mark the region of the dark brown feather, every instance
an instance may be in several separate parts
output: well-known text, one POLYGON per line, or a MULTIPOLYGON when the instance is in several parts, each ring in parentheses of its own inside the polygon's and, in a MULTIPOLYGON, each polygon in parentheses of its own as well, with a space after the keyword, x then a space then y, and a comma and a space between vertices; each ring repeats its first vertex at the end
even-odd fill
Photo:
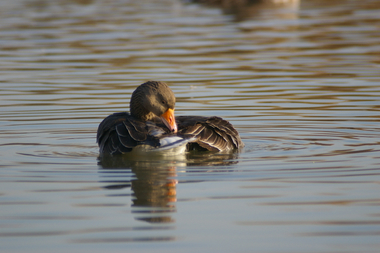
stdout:
POLYGON ((98 130, 97 139, 100 149, 100 153, 117 154, 121 153, 130 152, 132 148, 136 146, 147 139, 147 131, 145 123, 140 121, 133 118, 129 113, 124 112, 122 113, 115 113, 109 116, 102 121, 99 126, 98 130))
MULTIPOLYGON (((240 138, 239 134, 229 122, 219 117, 212 117, 190 116, 177 116, 176 119, 178 126, 179 132, 183 134, 190 134, 194 135, 198 137, 195 143, 199 145, 201 148, 206 149, 212 151, 223 151, 241 148, 245 146, 244 145, 240 138)), ((196 148, 196 146, 192 145, 192 148, 196 148)))
POLYGON ((133 139, 136 141, 142 141, 146 140, 147 136, 147 132, 145 126, 146 126, 145 123, 134 119, 131 116, 130 118, 126 118, 128 119, 124 121, 123 122, 124 127, 128 130, 128 132, 132 139, 133 139))

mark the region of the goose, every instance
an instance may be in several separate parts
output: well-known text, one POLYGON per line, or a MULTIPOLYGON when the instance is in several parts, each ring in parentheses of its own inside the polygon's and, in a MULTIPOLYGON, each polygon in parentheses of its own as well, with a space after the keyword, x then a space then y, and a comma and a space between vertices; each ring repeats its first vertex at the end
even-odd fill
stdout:
POLYGON ((174 116, 175 104, 176 100, 173 92, 165 82, 157 81, 149 81, 139 85, 132 94, 130 102, 130 113, 126 112, 122 112, 114 113, 105 118, 100 124, 97 131, 97 142, 99 146, 100 155, 107 154, 112 155, 130 153, 146 154, 152 152, 156 152, 176 154, 194 150, 201 151, 210 151, 225 152, 243 148, 244 145, 238 133, 232 125, 227 121, 219 117, 214 116, 210 117, 200 116, 174 116))

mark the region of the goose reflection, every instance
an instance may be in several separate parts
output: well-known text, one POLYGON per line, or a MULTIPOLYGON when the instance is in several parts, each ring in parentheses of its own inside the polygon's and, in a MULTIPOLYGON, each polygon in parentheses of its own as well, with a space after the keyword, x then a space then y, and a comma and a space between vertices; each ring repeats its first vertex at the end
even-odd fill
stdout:
MULTIPOLYGON (((135 219, 152 223, 166 223, 175 222, 171 215, 176 212, 177 191, 176 187, 178 183, 177 176, 177 171, 189 173, 196 171, 212 172, 221 170, 226 171, 232 170, 230 164, 235 164, 238 153, 234 152, 235 153, 191 152, 182 157, 159 157, 149 156, 139 157, 126 155, 114 156, 107 156, 99 157, 100 172, 103 177, 108 179, 103 181, 109 184, 104 188, 111 189, 131 188, 132 192, 132 212, 136 214, 135 219), (193 169, 186 171, 191 167, 200 169, 193 169)), ((186 183, 185 180, 179 183, 186 183)))
POLYGON ((176 177, 176 161, 155 159, 151 157, 146 157, 142 160, 137 157, 131 157, 126 154, 121 156, 105 156, 99 159, 99 163, 103 169, 102 172, 106 177, 110 176, 116 180, 106 180, 110 184, 105 188, 110 189, 117 189, 131 187, 132 193, 132 212, 136 214, 136 219, 152 223, 166 223, 174 221, 169 214, 176 211, 176 186, 177 182, 176 177), (124 173, 131 181, 122 181, 120 184, 121 173, 124 173))

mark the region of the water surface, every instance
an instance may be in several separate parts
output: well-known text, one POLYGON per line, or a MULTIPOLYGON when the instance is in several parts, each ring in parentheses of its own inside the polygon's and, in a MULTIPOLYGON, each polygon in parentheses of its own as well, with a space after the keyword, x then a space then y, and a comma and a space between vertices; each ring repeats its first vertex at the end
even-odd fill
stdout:
POLYGON ((379 1, 322 1, 312 0, 288 4, 261 4, 225 9, 221 7, 170 0, 156 1, 32 1, 19 0, 0 2, 0 250, 6 252, 128 251, 183 252, 377 252, 380 246, 380 126, 380 36, 379 1), (97 126, 103 118, 114 112, 128 110, 129 97, 135 88, 146 80, 167 81, 177 96, 176 115, 217 115, 229 120, 240 133, 246 146, 241 152, 230 154, 190 153, 183 157, 98 159, 98 150, 95 140, 97 126))

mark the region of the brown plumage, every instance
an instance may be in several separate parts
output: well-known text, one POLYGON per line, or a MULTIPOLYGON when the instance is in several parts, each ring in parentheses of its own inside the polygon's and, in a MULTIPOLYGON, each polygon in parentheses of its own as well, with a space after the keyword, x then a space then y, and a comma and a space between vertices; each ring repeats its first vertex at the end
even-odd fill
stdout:
POLYGON ((186 144, 186 151, 195 150, 225 151, 242 148, 244 145, 240 138, 239 134, 229 122, 219 117, 183 116, 174 117, 175 96, 165 82, 149 81, 139 86, 132 94, 130 105, 130 114, 126 112, 114 113, 103 120, 98 127, 97 138, 101 154, 120 154, 129 152, 139 145, 149 146, 153 149, 160 149, 165 145, 171 147, 172 143, 168 145, 166 139, 175 144, 179 143, 182 145, 186 144))

